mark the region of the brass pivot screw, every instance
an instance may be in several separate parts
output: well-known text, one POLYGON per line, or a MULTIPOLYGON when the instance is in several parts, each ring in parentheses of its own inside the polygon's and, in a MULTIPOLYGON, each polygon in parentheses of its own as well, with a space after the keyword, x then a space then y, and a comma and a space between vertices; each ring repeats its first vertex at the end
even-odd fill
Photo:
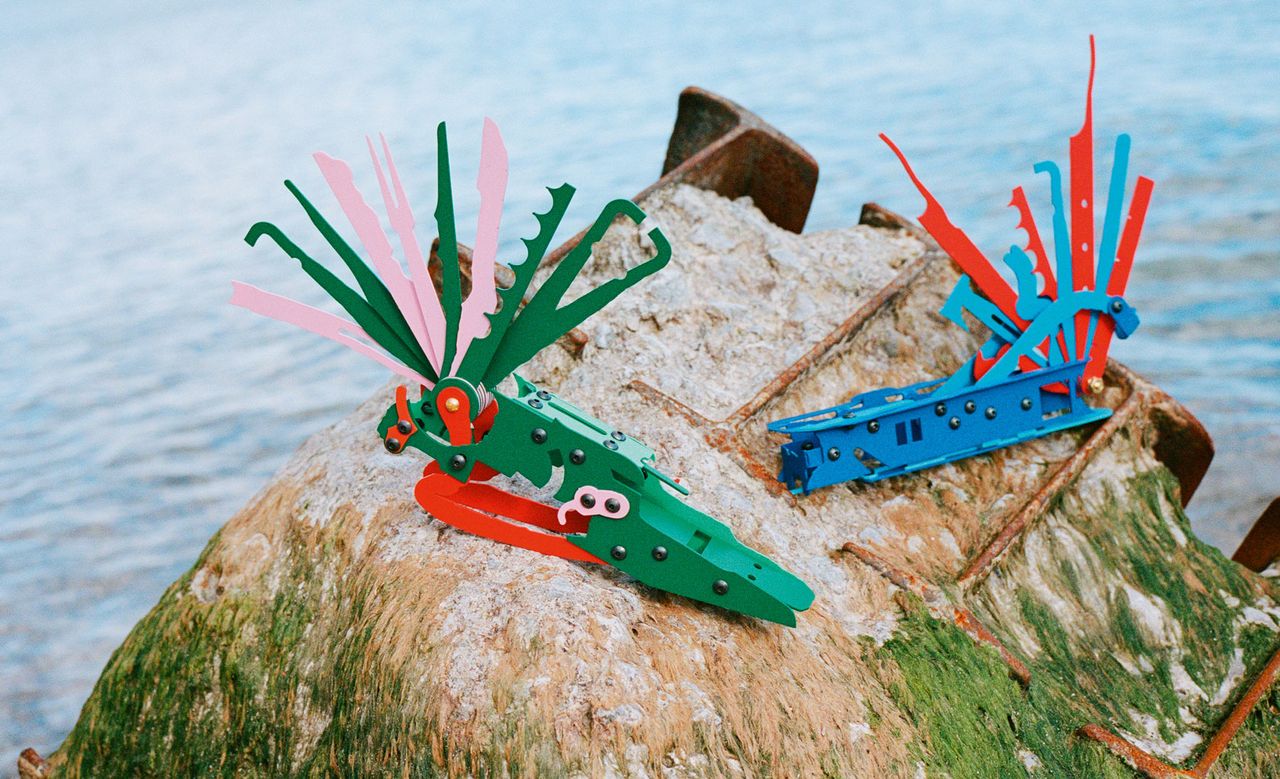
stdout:
POLYGON ((460 406, 460 401, 455 397, 450 397, 445 400, 444 405, 445 410, 449 412, 455 412, 459 410, 460 406))
POLYGON ((1102 378, 1095 376, 1088 381, 1088 393, 1095 395, 1099 394, 1105 389, 1105 384, 1102 378))

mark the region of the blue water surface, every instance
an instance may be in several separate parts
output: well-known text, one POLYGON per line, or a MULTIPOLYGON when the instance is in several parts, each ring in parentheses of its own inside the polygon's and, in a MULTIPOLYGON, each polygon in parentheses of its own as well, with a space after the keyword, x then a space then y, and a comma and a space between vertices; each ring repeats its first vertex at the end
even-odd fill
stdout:
MULTIPOLYGON (((483 116, 501 125, 512 159, 504 246, 530 231, 529 212, 546 206, 542 187, 568 180, 580 188, 571 223, 584 223, 606 199, 633 194, 658 176, 680 88, 693 83, 730 96, 767 118, 813 153, 823 168, 809 229, 850 225, 867 199, 914 216, 923 205, 876 133, 889 130, 960 223, 995 257, 1019 237, 1007 198, 1013 184, 1034 185, 1033 162, 1066 158, 1066 138, 1080 126, 1090 31, 1100 42, 1095 118, 1100 158, 1121 130, 1134 135, 1131 169, 1158 182, 1129 296, 1144 318, 1137 337, 1114 352, 1191 407, 1215 437, 1220 454, 1191 510, 1198 533, 1229 552, 1280 483, 1280 52, 1280 4, 1170 2, 1081 11, 1075 3, 791 4, 772 2, 561 3, 548 12, 517 1, 482 4, 168 3, 131 2, 0 3, 0 610, 0 771, 26 745, 47 754, 64 738, 113 647, 193 560, 214 531, 258 489, 305 437, 343 415, 385 380, 385 372, 329 343, 226 306, 231 277, 317 303, 321 299, 295 265, 272 249, 251 250, 239 240, 251 222, 268 217, 296 236, 314 237, 280 181, 287 176, 328 204, 309 153, 319 148, 354 162, 368 192, 363 137, 385 132, 422 217, 433 203, 434 123, 450 121, 457 181, 473 176, 483 116)), ((474 188, 459 186, 461 225, 473 224, 474 188)))

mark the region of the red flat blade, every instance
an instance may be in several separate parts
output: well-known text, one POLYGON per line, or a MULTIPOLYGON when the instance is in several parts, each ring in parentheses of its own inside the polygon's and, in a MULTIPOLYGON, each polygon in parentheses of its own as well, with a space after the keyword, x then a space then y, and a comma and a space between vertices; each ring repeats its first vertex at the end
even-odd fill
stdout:
MULTIPOLYGON (((1108 295, 1123 295, 1126 289, 1154 185, 1151 179, 1139 176, 1136 182, 1135 189, 1117 251, 1116 258, 1106 291, 1108 295)), ((1114 322, 1108 315, 1099 319, 1089 353, 1089 361, 1081 380, 1087 386, 1091 379, 1101 376, 1105 369, 1108 350, 1114 333, 1114 322)))
POLYGON ((941 247, 973 281, 989 300, 997 306, 1021 331, 1028 325, 1016 312, 1016 293, 964 231, 952 223, 941 205, 917 176, 902 151, 882 132, 879 137, 887 144, 900 161, 909 177, 926 202, 926 208, 917 219, 941 247))
MULTIPOLYGON (((1095 285, 1094 208, 1094 173, 1092 102, 1096 57, 1094 37, 1090 35, 1090 66, 1084 119, 1081 129, 1069 140, 1072 280, 1072 289, 1078 291, 1093 290, 1095 285)), ((1083 354, 1088 346, 1089 321, 1096 315, 1086 312, 1080 312, 1075 315, 1076 354, 1083 354)))

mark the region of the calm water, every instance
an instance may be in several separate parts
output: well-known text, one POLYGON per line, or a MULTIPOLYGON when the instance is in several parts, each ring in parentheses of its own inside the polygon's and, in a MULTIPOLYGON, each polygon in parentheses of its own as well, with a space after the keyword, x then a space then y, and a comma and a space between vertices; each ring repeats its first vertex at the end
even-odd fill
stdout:
MULTIPOLYGON (((1082 17, 1069 6, 984 3, 901 10, 829 8, 798 16, 768 2, 735 2, 730 12, 660 3, 641 11, 592 3, 539 17, 517 3, 449 13, 393 4, 374 11, 327 2, 260 10, 248 3, 207 7, 131 2, 0 5, 0 641, 0 772, 23 745, 48 753, 62 740, 111 651, 230 514, 248 499, 307 435, 338 418, 385 380, 380 370, 320 340, 226 306, 231 277, 318 302, 309 282, 284 255, 239 241, 249 223, 270 217, 299 237, 312 238, 280 180, 288 176, 329 206, 308 153, 320 148, 360 164, 365 133, 386 132, 423 218, 433 203, 433 124, 450 120, 458 181, 471 179, 484 114, 500 122, 512 157, 506 237, 527 233, 543 187, 569 180, 580 188, 576 224, 590 219, 603 199, 635 193, 658 174, 679 90, 691 82, 721 92, 756 110, 812 151, 824 171, 809 229, 850 225, 866 199, 915 215, 922 205, 875 133, 890 130, 953 213, 993 253, 1014 238, 1009 186, 1032 182, 1030 164, 1049 157, 1065 162, 1066 137, 1079 126, 1089 31, 1100 34, 1095 120, 1101 151, 1120 130, 1135 135, 1132 169, 1158 181, 1131 293, 1144 329, 1117 354, 1190 406, 1211 429, 1221 453, 1192 509, 1200 534, 1229 551, 1280 484, 1280 104, 1280 6, 1262 3, 1210 10, 1179 2, 1150 15, 1131 9, 1082 17)), ((459 185, 463 225, 474 215, 473 189, 459 185)))

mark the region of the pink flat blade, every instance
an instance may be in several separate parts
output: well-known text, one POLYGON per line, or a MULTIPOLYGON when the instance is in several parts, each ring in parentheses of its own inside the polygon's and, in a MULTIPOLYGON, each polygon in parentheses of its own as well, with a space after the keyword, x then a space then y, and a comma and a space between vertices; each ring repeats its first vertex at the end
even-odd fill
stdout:
POLYGON ((508 178, 508 156, 497 125, 486 117, 484 124, 479 171, 476 184, 480 199, 476 241, 471 260, 471 291, 463 303, 459 321, 454 363, 449 373, 456 374, 472 341, 484 335, 489 327, 488 316, 496 310, 497 300, 495 273, 499 231, 508 178))
POLYGON ((396 374, 429 388, 434 385, 426 378, 380 351, 369 336, 354 322, 283 296, 268 292, 243 282, 233 281, 233 293, 230 303, 266 317, 290 324, 338 343, 385 366, 396 374))
POLYGON ((318 151, 313 156, 322 174, 358 236, 365 250, 400 311, 404 316, 415 338, 438 373, 440 369, 439 360, 434 354, 415 290, 396 258, 378 217, 355 185, 353 173, 347 163, 318 151))
POLYGON ((433 360, 439 375, 443 377, 448 366, 438 365, 445 350, 445 319, 440 301, 429 275, 427 260, 416 237, 414 216, 385 137, 379 136, 391 184, 390 188, 371 141, 368 140, 370 155, 373 160, 386 212, 393 229, 397 234, 409 271, 412 288, 417 298, 424 328, 430 343, 421 346, 433 360))

